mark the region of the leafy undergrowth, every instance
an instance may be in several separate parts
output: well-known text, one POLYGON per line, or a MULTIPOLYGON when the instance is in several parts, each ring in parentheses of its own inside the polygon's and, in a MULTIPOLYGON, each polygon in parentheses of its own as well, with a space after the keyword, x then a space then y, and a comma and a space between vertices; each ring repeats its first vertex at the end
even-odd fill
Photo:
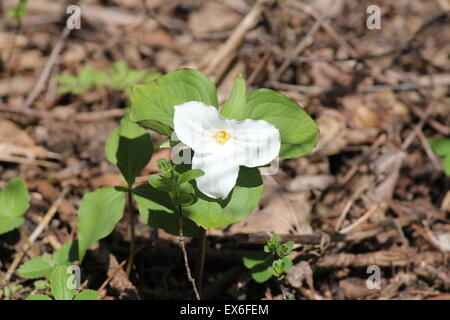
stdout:
MULTIPOLYGON (((444 253, 449 251, 450 194, 448 141, 450 136, 449 77, 449 34, 444 32, 450 24, 448 12, 439 1, 379 2, 382 13, 381 30, 368 30, 365 23, 367 15, 365 2, 346 1, 328 12, 327 25, 308 35, 311 40, 302 41, 328 6, 323 0, 305 4, 292 0, 270 2, 239 43, 237 49, 215 66, 211 64, 223 45, 252 6, 254 1, 204 1, 186 4, 173 1, 154 1, 152 13, 143 23, 138 16, 144 12, 139 1, 124 0, 92 1, 86 9, 81 30, 72 30, 43 89, 28 108, 26 102, 65 24, 65 7, 50 0, 32 0, 27 7, 0 17, 2 58, 0 86, 0 188, 4 193, 15 185, 23 196, 16 210, 5 210, 4 200, 0 199, 0 282, 6 276, 23 248, 53 206, 56 212, 17 265, 9 280, 0 285, 0 299, 25 299, 34 293, 53 298, 62 297, 51 289, 51 270, 72 260, 68 244, 80 234, 76 223, 83 196, 99 189, 126 184, 114 162, 104 151, 104 146, 129 107, 130 86, 149 83, 162 75, 184 67, 206 71, 217 86, 219 105, 229 97, 238 73, 247 79, 247 91, 266 88, 278 91, 297 102, 318 123, 320 134, 318 144, 309 156, 281 161, 277 175, 263 177, 265 189, 259 206, 244 221, 210 232, 208 236, 203 297, 219 299, 281 299, 286 296, 302 299, 449 299, 449 266, 444 253), (275 258, 264 251, 264 245, 275 232, 284 244, 291 240, 296 242, 288 256, 292 264, 273 266, 275 258), (374 274, 368 266, 380 267, 381 289, 369 289, 367 279, 374 274), (46 8, 51 23, 33 24, 43 13, 40 8, 46 8), (39 272, 26 264, 38 260, 39 272), (278 279, 269 271, 270 266, 282 276, 278 279), (300 42, 306 45, 301 51, 294 50, 300 42), (88 18, 90 11, 96 13, 95 21, 88 18)), ((143 218, 136 226, 136 258, 129 280, 124 267, 129 251, 128 219, 125 215, 107 238, 91 240, 80 269, 82 290, 97 290, 101 299, 194 299, 177 237, 148 225, 143 218)), ((170 157, 168 150, 159 147, 166 139, 161 133, 150 131, 155 148, 152 160, 136 178, 136 184, 147 183, 149 176, 161 174, 156 160, 170 157)), ((194 267, 197 244, 187 233, 186 241, 190 264, 194 267)), ((2 3, 2 12, 15 8, 2 3)))

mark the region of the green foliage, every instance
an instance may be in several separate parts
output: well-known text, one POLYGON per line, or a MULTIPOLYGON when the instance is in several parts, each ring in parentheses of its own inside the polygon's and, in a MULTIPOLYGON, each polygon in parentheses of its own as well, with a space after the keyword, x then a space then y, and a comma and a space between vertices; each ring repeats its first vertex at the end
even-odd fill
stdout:
POLYGON ((41 291, 46 290, 49 286, 49 285, 48 281, 44 280, 35 280, 33 284, 36 291, 41 291))
POLYGON ((189 182, 205 174, 200 170, 190 170, 180 173, 174 169, 176 168, 171 161, 167 159, 158 159, 157 164, 163 175, 151 175, 149 178, 149 184, 156 189, 168 193, 175 206, 187 206, 193 203, 196 199, 194 188, 189 182))
MULTIPOLYGON (((70 271, 67 266, 61 265, 62 266, 55 267, 49 277, 50 288, 53 298, 43 294, 33 294, 28 297, 27 300, 94 300, 99 300, 99 296, 97 292, 92 290, 84 290, 79 293, 75 295, 76 290, 72 281, 72 275, 70 271)), ((38 289, 36 286, 36 290, 42 290, 43 286, 38 289)), ((47 282, 44 288, 47 286, 47 282)))
POLYGON ((27 297, 26 301, 27 300, 44 300, 49 301, 54 300, 46 295, 42 294, 34 294, 27 297))
POLYGON ((69 265, 70 263, 78 260, 78 241, 77 240, 73 241, 70 241, 62 245, 59 249, 54 252, 53 257, 45 253, 38 257, 32 259, 24 263, 18 270, 18 275, 24 278, 31 279, 39 278, 49 276, 52 272, 55 267, 62 265, 69 265))
POLYGON ((274 91, 266 89, 260 89, 247 93, 246 97, 245 114, 245 118, 257 120, 264 120, 272 124, 280 131, 281 141, 281 147, 279 156, 282 158, 291 158, 303 156, 309 153, 315 145, 319 134, 317 126, 308 114, 293 101, 274 91))
MULTIPOLYGON (((178 211, 168 193, 154 188, 149 184, 143 184, 133 190, 133 197, 138 206, 140 216, 143 221, 154 228, 160 228, 173 235, 179 235, 179 218, 177 214, 178 211)), ((183 235, 191 237, 195 237, 198 235, 199 229, 195 223, 188 219, 184 221, 183 228, 183 235)))
POLYGON ((18 271, 19 276, 26 278, 38 278, 42 277, 47 276, 51 273, 56 265, 55 261, 47 254, 44 254, 28 261, 21 266, 18 271))
POLYGON ((99 300, 100 298, 100 297, 97 291, 91 290, 84 290, 79 293, 79 294, 75 296, 74 300, 99 300))
MULTIPOLYGON (((129 191, 136 200, 135 192, 132 189, 136 177, 148 163, 153 153, 153 149, 151 137, 146 130, 129 120, 129 116, 127 114, 122 120, 119 127, 110 135, 105 146, 105 155, 109 162, 118 166, 127 183, 127 187, 105 187, 84 195, 78 214, 78 230, 79 244, 78 248, 80 260, 82 260, 87 249, 95 242, 109 235, 114 229, 116 225, 122 217, 125 205, 126 196, 129 191)), ((146 202, 140 198, 141 202, 146 202)))
POLYGON ((221 110, 221 113, 224 117, 239 120, 245 120, 245 116, 246 110, 245 111, 246 99, 246 87, 245 80, 240 74, 236 79, 230 95, 224 104, 221 110))
MULTIPOLYGON (((221 114, 228 118, 241 120, 245 119, 264 120, 274 125, 280 131, 281 139, 280 157, 296 157, 304 155, 310 152, 316 143, 318 132, 315 122, 295 102, 276 92, 265 89, 258 90, 246 93, 245 80, 239 75, 235 81, 231 94, 223 106, 221 114)), ((163 76, 151 84, 134 86, 131 91, 131 108, 130 119, 144 127, 152 129, 170 137, 173 129, 174 106, 180 104, 191 101, 199 101, 218 108, 218 101, 215 86, 207 77, 198 71, 187 69, 182 69, 163 76)), ((194 182, 190 184, 194 189, 196 197, 191 204, 187 205, 192 199, 186 196, 177 200, 183 202, 183 214, 187 217, 206 229, 216 228, 240 221, 247 217, 257 205, 262 194, 263 189, 262 182, 258 169, 241 167, 236 185, 226 200, 212 199, 199 192, 194 182)), ((153 187, 166 192, 173 191, 173 186, 163 177, 154 176, 149 179, 153 187)), ((192 195, 190 186, 187 193, 192 195)))
POLYGON ((26 12, 26 8, 27 0, 19 0, 18 5, 17 3, 16 9, 12 10, 12 9, 7 11, 7 16, 8 16, 13 19, 18 20, 20 20, 25 16, 26 12))
POLYGON ((58 265, 66 264, 79 260, 78 251, 78 240, 74 240, 66 243, 62 245, 59 249, 54 252, 53 257, 54 262, 58 265))
POLYGON ((267 281, 273 276, 280 280, 284 279, 284 273, 293 266, 292 261, 287 257, 293 249, 294 243, 295 242, 289 241, 284 244, 281 244, 278 235, 273 235, 264 247, 264 252, 267 254, 257 253, 252 253, 243 257, 243 262, 246 268, 250 270, 253 278, 256 282, 261 283, 267 281))
POLYGON ((127 114, 122 120, 119 127, 110 135, 105 146, 105 153, 109 162, 118 166, 130 189, 133 184, 136 177, 148 163, 153 153, 153 147, 151 137, 145 129, 130 121, 127 114))
POLYGON ((63 74, 58 76, 57 80, 61 85, 58 92, 62 94, 70 93, 79 95, 97 87, 104 87, 115 90, 125 90, 128 94, 128 89, 133 85, 143 83, 149 83, 159 77, 160 73, 153 71, 132 69, 128 67, 125 61, 118 61, 111 65, 108 71, 100 70, 94 70, 85 65, 77 75, 73 76, 63 74))
POLYGON ((163 76, 150 84, 133 86, 131 90, 131 112, 130 116, 131 120, 147 128, 152 129, 164 135, 171 136, 173 129, 173 124, 174 106, 180 104, 191 101, 200 101, 206 104, 218 107, 218 101, 215 86, 207 77, 198 71, 187 69, 182 69, 163 76))
MULTIPOLYGON (((202 170, 190 170, 183 172, 177 171, 175 166, 169 159, 158 159, 157 164, 161 171, 161 175, 156 174, 149 176, 149 185, 140 187, 139 189, 135 189, 133 195, 139 207, 140 214, 143 220, 153 227, 158 227, 163 229, 167 232, 175 235, 179 235, 179 207, 185 207, 190 205, 197 200, 194 188, 190 182, 194 179, 203 175, 202 170)), ((183 235, 190 236, 194 236, 198 235, 198 227, 191 221, 189 220, 184 223, 183 235)))
POLYGON ((79 257, 81 261, 83 259, 86 251, 90 246, 99 240, 109 235, 114 229, 119 220, 122 218, 125 204, 125 199, 126 193, 118 188, 112 187, 104 187, 92 192, 85 194, 82 200, 78 213, 78 241, 79 257))
POLYGON ((278 235, 274 234, 264 247, 264 252, 269 253, 271 253, 276 256, 281 257, 287 256, 293 249, 294 243, 293 241, 289 241, 285 244, 281 244, 278 235))
POLYGON ((29 206, 29 200, 30 202, 28 191, 23 180, 19 178, 14 178, 9 181, 6 184, 0 195, 0 234, 8 232, 18 227, 23 224, 24 220, 22 216, 25 213, 29 206))
POLYGON ((254 209, 257 205, 263 193, 263 184, 258 168, 253 168, 241 167, 239 173, 236 185, 230 195, 225 199, 213 199, 204 195, 196 188, 197 201, 191 205, 183 208, 183 214, 187 217, 206 229, 212 229, 221 227, 233 223, 238 222, 246 218, 254 209))
POLYGON ((444 157, 443 164, 444 162, 444 171, 446 175, 450 176, 450 139, 444 138, 433 138, 429 140, 429 143, 434 152, 438 155, 444 157))
POLYGON ((117 90, 124 90, 128 92, 128 89, 132 86, 138 84, 142 84, 149 83, 153 81, 162 75, 158 72, 154 71, 132 69, 128 67, 125 61, 119 61, 112 64, 107 75, 109 78, 104 85, 109 88, 117 90))
POLYGON ((84 66, 81 70, 77 76, 72 76, 63 74, 58 76, 57 80, 61 85, 57 92, 63 94, 70 93, 78 95, 85 93, 91 89, 90 88, 103 86, 106 78, 106 74, 100 70, 93 70, 88 66, 84 66))
POLYGON ((18 285, 6 286, 2 288, 3 292, 3 295, 2 300, 10 300, 12 295, 13 294, 23 289, 23 285, 17 284, 18 285))
POLYGON ((225 103, 220 113, 227 118, 242 120, 247 119, 264 120, 274 125, 280 131, 281 139, 281 143, 280 158, 286 158, 299 157, 308 154, 316 144, 319 132, 316 124, 306 112, 293 101, 274 91, 266 89, 261 89, 246 93, 245 81, 240 75, 236 79, 230 96, 225 103))
POLYGON ((57 266, 52 272, 49 278, 50 284, 51 292, 55 300, 72 300, 75 294, 75 288, 69 284, 71 277, 71 273, 67 271, 67 266, 57 266))

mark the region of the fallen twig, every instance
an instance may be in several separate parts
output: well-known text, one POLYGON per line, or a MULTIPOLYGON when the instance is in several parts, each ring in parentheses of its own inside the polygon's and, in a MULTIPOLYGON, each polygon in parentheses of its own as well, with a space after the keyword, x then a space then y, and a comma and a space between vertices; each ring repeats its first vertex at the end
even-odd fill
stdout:
POLYGON ((43 89, 48 78, 50 74, 52 68, 56 62, 59 55, 64 46, 66 40, 71 31, 71 30, 65 27, 60 36, 49 57, 40 75, 37 82, 28 96, 24 104, 25 108, 29 108, 34 102, 43 89))
POLYGON ((63 114, 58 113, 50 111, 37 110, 29 108, 24 107, 12 106, 0 103, 0 112, 6 112, 23 115, 29 117, 41 119, 46 119, 50 118, 55 120, 66 121, 66 120, 84 122, 94 122, 105 119, 110 118, 121 117, 125 114, 123 109, 114 109, 92 112, 83 112, 71 115, 63 114))
MULTIPOLYGON (((218 51, 205 69, 205 74, 212 75, 216 70, 221 62, 234 50, 238 47, 246 33, 254 24, 264 10, 265 4, 269 1, 265 0, 258 0, 252 8, 241 22, 236 28, 231 35, 223 45, 218 51)), ((216 78, 219 78, 219 75, 215 74, 216 78)))

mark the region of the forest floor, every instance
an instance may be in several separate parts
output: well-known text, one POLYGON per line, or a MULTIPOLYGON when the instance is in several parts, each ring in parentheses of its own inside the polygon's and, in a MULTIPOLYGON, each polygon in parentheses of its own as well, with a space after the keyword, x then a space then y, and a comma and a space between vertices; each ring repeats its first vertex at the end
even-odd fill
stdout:
MULTIPOLYGON (((0 7, 0 189, 13 177, 22 176, 30 192, 31 204, 21 228, 0 236, 0 279, 12 272, 10 279, 2 286, 20 285, 10 298, 23 300, 33 289, 33 280, 21 279, 15 272, 20 264, 45 252, 51 253, 76 236, 76 218, 82 195, 99 187, 123 184, 118 170, 104 159, 105 140, 118 125, 129 100, 123 91, 103 87, 61 94, 58 74, 76 75, 84 66, 107 71, 114 62, 125 61, 129 69, 146 70, 163 74, 184 67, 205 72, 217 84, 220 103, 229 95, 235 77, 240 73, 246 78, 248 89, 269 88, 281 92, 301 105, 318 123, 320 130, 319 142, 310 155, 297 159, 281 160, 279 173, 264 177, 265 192, 259 207, 246 220, 222 229, 209 231, 203 297, 219 299, 283 299, 279 285, 275 280, 257 284, 242 264, 242 255, 250 251, 262 251, 262 244, 244 240, 238 234, 276 233, 293 237, 297 242, 292 258, 295 264, 282 283, 298 299, 450 299, 450 276, 448 258, 450 250, 450 181, 443 171, 442 159, 433 153, 428 143, 429 138, 450 137, 450 0, 310 1, 289 0, 256 2, 252 0, 103 0, 81 1, 81 29, 69 31, 66 27, 68 1, 29 0, 26 13, 20 24, 5 15, 6 10, 14 7, 17 1, 3 0, 0 7), (25 254, 21 254, 24 244, 52 207, 56 211, 50 222, 25 254), (377 4, 381 10, 381 29, 370 30, 366 25, 368 5, 377 4), (371 264, 381 268, 381 289, 369 289, 366 284, 371 264), (315 235, 308 242, 298 235, 315 235)), ((89 251, 81 267, 84 278, 83 287, 97 290, 111 274, 113 279, 100 291, 101 299, 185 299, 194 297, 184 269, 183 258, 176 237, 142 223, 137 223, 137 253, 131 279, 117 266, 127 259, 129 242, 128 221, 124 218, 113 233, 89 251)), ((148 175, 159 171, 154 161, 171 154, 160 150, 142 173, 141 183, 148 175)), ((187 238, 187 249, 193 262, 197 244, 187 238)), ((156 142, 162 142, 162 135, 152 134, 156 142)), ((0 286, 0 299, 6 294, 0 286)))

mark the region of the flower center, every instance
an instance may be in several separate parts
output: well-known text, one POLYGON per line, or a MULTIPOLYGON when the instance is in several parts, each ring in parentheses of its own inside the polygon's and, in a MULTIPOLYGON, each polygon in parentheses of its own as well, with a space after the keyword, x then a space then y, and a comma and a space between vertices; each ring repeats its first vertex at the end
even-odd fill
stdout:
POLYGON ((214 136, 213 136, 217 143, 224 145, 230 137, 227 131, 225 130, 219 130, 221 131, 217 131, 214 136))

